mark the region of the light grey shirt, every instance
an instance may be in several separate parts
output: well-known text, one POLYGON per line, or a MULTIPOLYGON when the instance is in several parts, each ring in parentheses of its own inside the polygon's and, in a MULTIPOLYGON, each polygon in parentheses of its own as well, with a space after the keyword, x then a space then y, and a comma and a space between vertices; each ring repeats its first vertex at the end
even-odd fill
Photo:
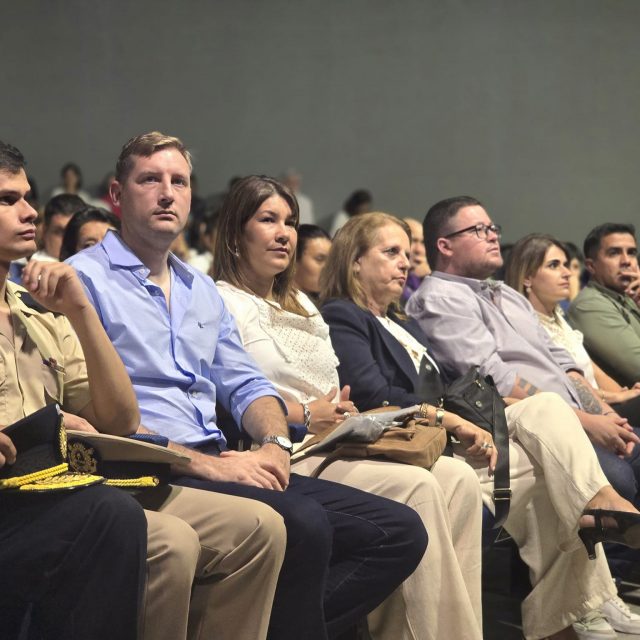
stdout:
POLYGON ((431 350, 446 377, 451 380, 463 374, 473 365, 478 365, 484 375, 492 376, 501 395, 506 396, 511 394, 517 375, 544 391, 556 392, 574 407, 581 408, 579 398, 567 373, 570 369, 583 373, 568 352, 552 342, 540 324, 534 310, 526 298, 502 282, 483 281, 435 271, 423 280, 421 285, 408 301, 405 311, 418 322, 428 337, 431 350))

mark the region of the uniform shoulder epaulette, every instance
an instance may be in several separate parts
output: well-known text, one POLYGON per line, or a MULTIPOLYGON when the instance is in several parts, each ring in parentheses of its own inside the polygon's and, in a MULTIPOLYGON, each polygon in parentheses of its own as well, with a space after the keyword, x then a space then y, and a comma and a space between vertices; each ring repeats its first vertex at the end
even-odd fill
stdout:
POLYGON ((18 290, 14 293, 21 301, 24 305, 40 313, 52 313, 55 317, 63 315, 57 312, 53 312, 48 309, 36 301, 27 290, 18 290))

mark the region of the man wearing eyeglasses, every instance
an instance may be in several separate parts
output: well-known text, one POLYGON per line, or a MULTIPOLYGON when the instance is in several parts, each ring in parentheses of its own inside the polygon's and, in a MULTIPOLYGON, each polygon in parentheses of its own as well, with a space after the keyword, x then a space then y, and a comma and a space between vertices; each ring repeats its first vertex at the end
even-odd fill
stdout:
POLYGON ((640 441, 628 424, 603 401, 584 378, 581 371, 568 353, 553 343, 541 326, 529 302, 514 290, 500 282, 487 280, 503 263, 499 243, 501 228, 495 225, 479 201, 468 196, 440 201, 429 210, 423 225, 428 255, 434 271, 407 304, 407 313, 416 318, 430 339, 433 352, 449 378, 459 377, 473 364, 480 365, 483 374, 491 374, 502 396, 522 399, 543 391, 556 392, 572 406, 595 447, 604 470, 617 491, 632 501, 636 498, 640 479, 640 447, 633 446, 640 441), (626 463, 621 471, 618 456, 624 456, 626 463))
MULTIPOLYGON (((562 430, 563 426, 547 412, 542 425, 536 417, 536 408, 544 407, 546 396, 532 397, 543 391, 556 392, 572 407, 593 444, 606 476, 617 491, 630 501, 636 498, 640 465, 640 447, 632 447, 639 440, 627 423, 596 395, 569 354, 551 341, 526 298, 504 283, 488 280, 503 264, 499 243, 501 231, 477 199, 464 196, 441 201, 430 207, 423 224, 424 238, 432 273, 408 301, 405 312, 417 320, 428 337, 432 353, 447 378, 454 379, 465 373, 471 365, 479 365, 483 375, 492 375, 501 396, 528 400, 526 409, 520 404, 506 410, 510 434, 514 429, 514 411, 521 413, 517 419, 529 437, 545 442, 545 430, 562 430)), ((513 494, 507 528, 522 549, 521 535, 528 540, 525 546, 538 549, 537 558, 545 555, 545 547, 553 540, 553 532, 538 536, 532 527, 520 528, 520 519, 528 520, 520 508, 528 502, 527 510, 541 508, 523 496, 537 483, 559 483, 562 479, 551 477, 544 479, 530 464, 531 451, 523 448, 525 440, 515 435, 519 448, 510 447, 511 474, 513 494)), ((640 618, 631 618, 622 602, 616 599, 604 603, 603 610, 615 628, 633 628, 635 633, 640 632, 640 618)), ((592 637, 593 624, 586 618, 578 621, 574 627, 581 638, 592 637)), ((599 627, 612 634, 613 630, 598 616, 599 627)), ((551 516, 542 508, 537 518, 541 523, 551 516)), ((553 589, 546 590, 546 597, 553 597, 553 589)))

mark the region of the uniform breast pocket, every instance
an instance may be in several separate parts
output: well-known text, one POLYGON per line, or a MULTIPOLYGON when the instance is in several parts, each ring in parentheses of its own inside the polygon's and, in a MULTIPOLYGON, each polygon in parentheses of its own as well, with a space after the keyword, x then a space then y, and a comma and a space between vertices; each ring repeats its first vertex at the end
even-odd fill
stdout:
POLYGON ((41 365, 41 377, 43 384, 45 402, 48 404, 55 402, 59 403, 61 399, 61 374, 51 367, 44 364, 41 365))

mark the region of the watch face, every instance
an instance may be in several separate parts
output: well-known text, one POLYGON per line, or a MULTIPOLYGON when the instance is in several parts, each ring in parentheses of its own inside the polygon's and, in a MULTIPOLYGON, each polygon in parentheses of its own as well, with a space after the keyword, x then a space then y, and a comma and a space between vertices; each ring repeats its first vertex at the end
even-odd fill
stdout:
POLYGON ((279 445, 288 449, 292 447, 292 445, 291 441, 287 438, 283 436, 277 436, 276 439, 279 445))

